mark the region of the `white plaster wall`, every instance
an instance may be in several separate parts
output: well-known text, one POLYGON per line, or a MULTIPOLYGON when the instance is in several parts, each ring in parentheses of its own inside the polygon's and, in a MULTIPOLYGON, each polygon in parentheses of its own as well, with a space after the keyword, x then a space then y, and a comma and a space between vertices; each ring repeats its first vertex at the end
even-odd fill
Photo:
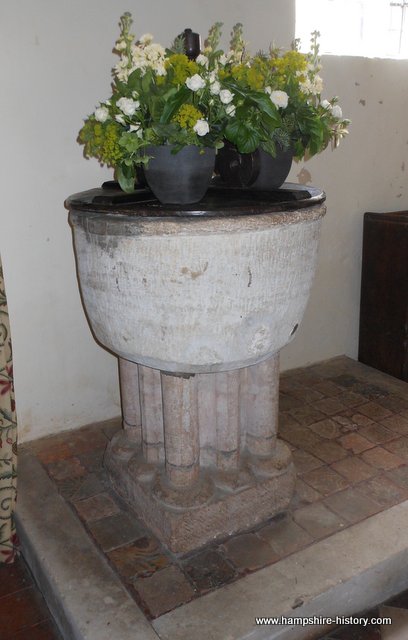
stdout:
POLYGON ((1 0, 0 5, 0 58, 2 62, 0 136, 1 143, 0 166, 1 193, 0 210, 0 249, 5 275, 13 339, 16 394, 20 442, 118 415, 120 411, 116 359, 98 346, 92 337, 83 312, 77 285, 71 235, 63 202, 67 195, 94 186, 111 177, 111 172, 98 166, 97 162, 84 160, 76 138, 84 117, 93 110, 96 103, 109 95, 110 70, 116 59, 110 51, 118 34, 117 24, 121 14, 128 9, 135 16, 135 33, 153 32, 157 40, 167 44, 188 25, 204 35, 217 19, 225 22, 225 42, 233 24, 239 20, 245 23, 247 37, 257 50, 271 41, 289 43, 293 37, 294 25, 293 0, 173 0, 126 1, 101 0, 1 0))
MULTIPOLYGON (((270 41, 288 46, 294 35, 294 0, 152 0, 148 2, 101 0, 5 0, 0 3, 0 53, 2 62, 1 141, 0 167, 1 193, 0 216, 0 248, 6 281, 13 335, 16 388, 20 441, 118 415, 119 405, 116 358, 99 347, 91 336, 79 297, 70 232, 63 204, 66 195, 94 186, 111 177, 111 172, 84 158, 75 140, 83 119, 99 100, 109 96, 109 71, 115 59, 111 52, 120 14, 129 9, 135 18, 135 33, 152 32, 160 42, 167 43, 187 25, 204 34, 215 20, 225 21, 227 35, 234 22, 243 21, 253 51, 267 47, 270 41)), ((324 58, 327 97, 337 92, 346 115, 353 120, 350 136, 333 155, 329 150, 317 158, 293 167, 292 180, 308 181, 326 188, 329 212, 324 220, 318 270, 306 316, 297 337, 282 353, 282 368, 299 366, 343 353, 357 356, 362 219, 364 211, 408 208, 408 192, 404 162, 408 166, 408 91, 406 62, 343 58, 324 58)))
POLYGON ((317 157, 293 166, 290 178, 294 181, 309 179, 313 184, 323 187, 327 195, 327 214, 323 222, 317 274, 304 320, 294 341, 282 351, 281 366, 287 369, 342 354, 357 358, 358 342, 363 214, 367 211, 392 211, 408 209, 408 84, 406 80, 408 72, 408 61, 325 56, 323 60, 323 75, 326 80, 327 96, 338 95, 345 115, 351 119, 350 134, 334 152, 329 149, 317 157))

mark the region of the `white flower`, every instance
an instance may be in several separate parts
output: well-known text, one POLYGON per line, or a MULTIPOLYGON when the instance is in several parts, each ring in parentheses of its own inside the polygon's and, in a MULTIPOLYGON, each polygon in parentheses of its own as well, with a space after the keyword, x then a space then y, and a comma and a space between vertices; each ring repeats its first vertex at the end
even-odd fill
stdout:
POLYGON ((205 136, 209 131, 209 125, 207 121, 203 119, 199 119, 194 126, 193 129, 197 134, 199 136, 205 136))
POLYGON ((331 109, 332 105, 331 104, 328 100, 325 99, 320 102, 320 106, 325 109, 331 109))
POLYGON ((216 81, 217 77, 217 75, 215 71, 211 71, 208 75, 209 82, 212 83, 216 81))
POLYGON ((199 54, 195 60, 196 63, 207 68, 208 68, 209 62, 209 61, 208 57, 202 54, 199 54))
POLYGON ((220 99, 223 104, 228 104, 233 100, 234 94, 232 93, 227 89, 224 89, 220 91, 219 96, 220 94, 220 99))
POLYGON ((227 56, 224 54, 223 54, 219 57, 218 61, 221 66, 225 66, 228 60, 227 61, 227 56))
POLYGON ((230 104, 228 105, 227 105, 225 110, 226 110, 227 115, 228 115, 232 117, 235 115, 236 109, 235 105, 231 104, 230 104))
POLYGON ((95 118, 97 121, 102 123, 106 121, 109 116, 109 112, 107 108, 102 106, 102 107, 97 108, 94 113, 95 118))
POLYGON ((125 50, 127 45, 125 40, 118 40, 115 45, 117 50, 120 51, 121 51, 125 50))
POLYGON ((308 93, 314 95, 318 95, 322 92, 323 88, 323 81, 320 76, 316 75, 312 81, 310 78, 306 78, 304 82, 300 83, 300 87, 303 93, 308 93))
POLYGON ((127 116, 133 116, 136 111, 140 106, 140 102, 129 98, 123 97, 118 100, 116 104, 119 109, 127 116))
POLYGON ((268 87, 265 87, 265 94, 266 92, 269 96, 270 94, 271 96, 272 90, 270 86, 266 86, 268 87))
POLYGON ((137 123, 135 124, 131 124, 129 127, 129 132, 135 132, 137 136, 137 137, 142 138, 143 136, 143 131, 141 125, 141 123, 137 123))
POLYGON ((210 86, 210 90, 211 94, 215 95, 219 95, 220 93, 221 87, 220 82, 216 81, 214 81, 210 86))
POLYGON ((160 64, 157 64, 154 69, 157 76, 165 76, 167 73, 167 71, 164 65, 160 64))
POLYGON ((148 33, 144 34, 139 38, 139 43, 143 45, 148 45, 153 41, 154 37, 152 34, 148 33))
POLYGON ((120 124, 125 125, 125 121, 123 116, 118 114, 118 115, 115 116, 115 120, 120 123, 120 124))
POLYGON ((275 90, 270 93, 270 98, 272 102, 276 107, 281 108, 286 108, 288 104, 288 100, 289 98, 287 93, 283 91, 277 90, 275 90))
POLYGON ((341 119, 343 114, 342 115, 342 110, 340 106, 339 105, 335 105, 331 107, 331 112, 334 118, 341 119))
POLYGON ((196 74, 186 79, 186 84, 189 89, 195 92, 196 91, 205 87, 205 81, 200 75, 196 74))

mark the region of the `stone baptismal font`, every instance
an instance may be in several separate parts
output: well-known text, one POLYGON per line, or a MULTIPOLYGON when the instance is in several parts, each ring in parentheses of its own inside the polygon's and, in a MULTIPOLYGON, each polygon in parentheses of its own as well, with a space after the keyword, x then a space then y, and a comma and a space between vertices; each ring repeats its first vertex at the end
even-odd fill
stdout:
POLYGON ((278 438, 279 352, 294 336, 303 317, 314 275, 321 221, 325 212, 323 192, 315 188, 286 184, 280 190, 268 192, 212 186, 203 201, 195 205, 162 205, 144 188, 129 196, 109 185, 71 196, 67 201, 74 238, 79 283, 88 320, 98 342, 118 356, 124 428, 110 442, 104 458, 114 489, 124 498, 171 551, 183 553, 199 547, 214 539, 251 527, 286 509, 294 492, 295 472, 289 447, 278 438))

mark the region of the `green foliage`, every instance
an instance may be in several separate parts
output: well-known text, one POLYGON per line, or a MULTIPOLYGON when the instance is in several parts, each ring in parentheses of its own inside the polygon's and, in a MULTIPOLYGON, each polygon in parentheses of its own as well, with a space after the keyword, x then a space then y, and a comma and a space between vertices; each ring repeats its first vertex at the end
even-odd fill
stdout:
POLYGON ((298 159, 320 153, 331 142, 335 146, 346 133, 349 121, 343 118, 336 98, 321 100, 323 82, 319 75, 320 65, 317 31, 312 34, 310 54, 300 54, 297 42, 286 52, 271 47, 268 52, 261 51, 251 58, 244 37, 242 24, 238 23, 232 29, 230 49, 226 54, 219 47, 222 23, 217 21, 211 28, 202 54, 194 62, 184 54, 184 37, 177 37, 168 50, 153 41, 153 36, 145 34, 136 41, 131 31, 132 17, 126 12, 120 20, 121 33, 114 48, 121 58, 113 71, 113 94, 87 118, 79 134, 79 142, 84 145, 84 154, 115 168, 121 186, 126 192, 133 189, 136 167, 147 163, 146 147, 151 144, 170 144, 180 149, 187 145, 221 148, 225 139, 234 144, 241 153, 250 153, 260 147, 272 155, 276 154, 277 147, 293 150, 298 159))

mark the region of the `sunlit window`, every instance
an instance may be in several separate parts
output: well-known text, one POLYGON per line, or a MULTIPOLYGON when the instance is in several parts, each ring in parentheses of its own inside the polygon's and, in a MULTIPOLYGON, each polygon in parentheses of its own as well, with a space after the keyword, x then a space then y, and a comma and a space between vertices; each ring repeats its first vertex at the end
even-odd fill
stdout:
POLYGON ((308 50, 311 32, 318 30, 320 34, 320 40, 321 53, 373 57, 408 58, 408 0, 296 0, 296 37, 301 40, 301 50, 308 50))

